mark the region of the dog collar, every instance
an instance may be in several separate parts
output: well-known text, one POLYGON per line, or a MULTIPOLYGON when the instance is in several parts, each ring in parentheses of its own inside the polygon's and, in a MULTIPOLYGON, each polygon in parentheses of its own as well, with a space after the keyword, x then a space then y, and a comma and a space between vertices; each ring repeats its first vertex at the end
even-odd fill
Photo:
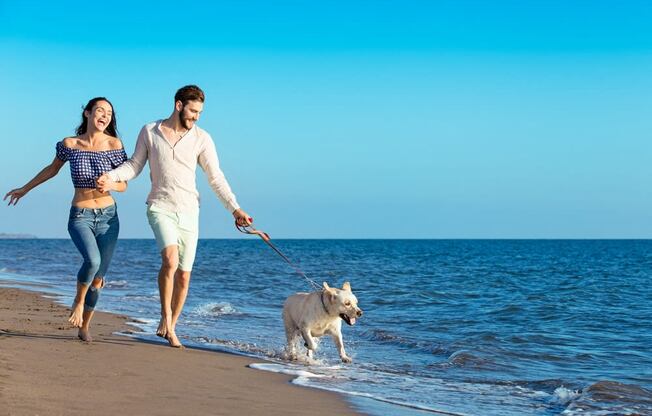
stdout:
POLYGON ((323 308, 327 315, 331 315, 330 314, 325 304, 323 297, 324 291, 322 290, 320 295, 321 303, 323 307, 323 308))

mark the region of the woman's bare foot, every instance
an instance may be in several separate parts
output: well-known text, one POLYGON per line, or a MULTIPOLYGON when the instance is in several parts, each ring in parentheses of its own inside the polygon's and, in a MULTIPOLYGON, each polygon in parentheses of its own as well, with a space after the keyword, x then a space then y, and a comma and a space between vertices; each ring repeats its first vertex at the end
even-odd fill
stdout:
POLYGON ((83 323, 83 304, 84 303, 80 302, 78 303, 73 303, 72 308, 72 310, 68 320, 74 327, 79 327, 80 329, 83 323))
POLYGON ((168 333, 166 320, 162 317, 161 317, 158 328, 157 327, 156 335, 160 337, 168 339, 167 338, 167 333, 168 333))
POLYGON ((170 330, 169 330, 165 336, 165 338, 169 343, 171 347, 176 348, 183 348, 183 345, 181 344, 174 331, 170 330))
POLYGON ((88 328, 80 328, 78 332, 78 338, 85 342, 92 342, 92 338, 91 336, 88 328))

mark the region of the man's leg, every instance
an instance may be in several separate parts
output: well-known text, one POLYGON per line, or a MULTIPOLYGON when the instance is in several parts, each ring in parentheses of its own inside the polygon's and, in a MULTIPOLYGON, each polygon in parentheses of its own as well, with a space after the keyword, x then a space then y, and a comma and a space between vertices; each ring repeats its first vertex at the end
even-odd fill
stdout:
POLYGON ((161 257, 162 263, 159 271, 158 278, 159 291, 161 308, 161 320, 157 331, 157 335, 165 337, 172 346, 179 346, 180 344, 171 326, 173 314, 172 307, 172 302, 174 287, 174 276, 178 266, 178 246, 173 245, 164 248, 161 252, 161 257))
POLYGON ((177 322, 183 308, 188 292, 191 273, 190 271, 184 271, 180 269, 177 269, 174 276, 174 289, 172 299, 172 316, 171 327, 174 332, 177 322))
POLYGON ((178 224, 178 267, 174 275, 174 289, 172 297, 172 319, 170 327, 175 338, 176 338, 175 330, 178 319, 181 313, 187 297, 192 269, 196 253, 198 238, 198 211, 182 213, 178 216, 179 221, 178 224))
POLYGON ((177 232, 177 214, 152 206, 148 206, 147 211, 148 220, 153 231, 161 254, 161 265, 158 275, 158 280, 161 310, 161 318, 158 328, 156 332, 158 336, 166 338, 171 346, 178 347, 180 344, 171 328, 172 316, 172 303, 174 280, 174 274, 178 267, 179 263, 178 230, 177 232))

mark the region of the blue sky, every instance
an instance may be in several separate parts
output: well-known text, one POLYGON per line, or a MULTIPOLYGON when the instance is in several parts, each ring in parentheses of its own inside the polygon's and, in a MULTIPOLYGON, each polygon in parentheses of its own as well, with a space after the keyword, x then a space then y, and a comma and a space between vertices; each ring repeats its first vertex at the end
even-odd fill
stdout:
MULTIPOLYGON (((170 115, 175 89, 190 82, 200 85, 208 95, 200 125, 212 134, 225 172, 243 208, 253 215, 257 226, 277 238, 652 238, 652 141, 652 28, 652 3, 628 1, 402 1, 158 2, 147 5, 125 2, 0 2, 0 81, 4 152, 0 152, 2 194, 25 183, 53 159, 55 142, 73 133, 86 100, 99 95, 108 96, 115 105, 119 130, 130 155, 141 125, 170 115)), ((55 179, 33 190, 15 207, 0 207, 0 232, 30 233, 42 237, 67 237, 66 224, 72 189, 67 165, 55 179)), ((152 237, 143 211, 150 180, 146 171, 117 196, 124 237, 152 237)), ((229 214, 217 202, 200 170, 197 177, 202 198, 201 233, 202 238, 238 238, 229 214)))

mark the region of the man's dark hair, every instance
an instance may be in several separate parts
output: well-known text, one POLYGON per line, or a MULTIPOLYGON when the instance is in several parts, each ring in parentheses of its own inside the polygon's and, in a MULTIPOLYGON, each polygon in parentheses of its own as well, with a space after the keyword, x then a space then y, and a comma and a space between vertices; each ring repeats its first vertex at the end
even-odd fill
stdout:
POLYGON ((175 102, 181 101, 184 106, 188 101, 199 101, 203 103, 205 100, 205 95, 203 91, 199 87, 195 85, 186 85, 178 90, 175 95, 175 102))

